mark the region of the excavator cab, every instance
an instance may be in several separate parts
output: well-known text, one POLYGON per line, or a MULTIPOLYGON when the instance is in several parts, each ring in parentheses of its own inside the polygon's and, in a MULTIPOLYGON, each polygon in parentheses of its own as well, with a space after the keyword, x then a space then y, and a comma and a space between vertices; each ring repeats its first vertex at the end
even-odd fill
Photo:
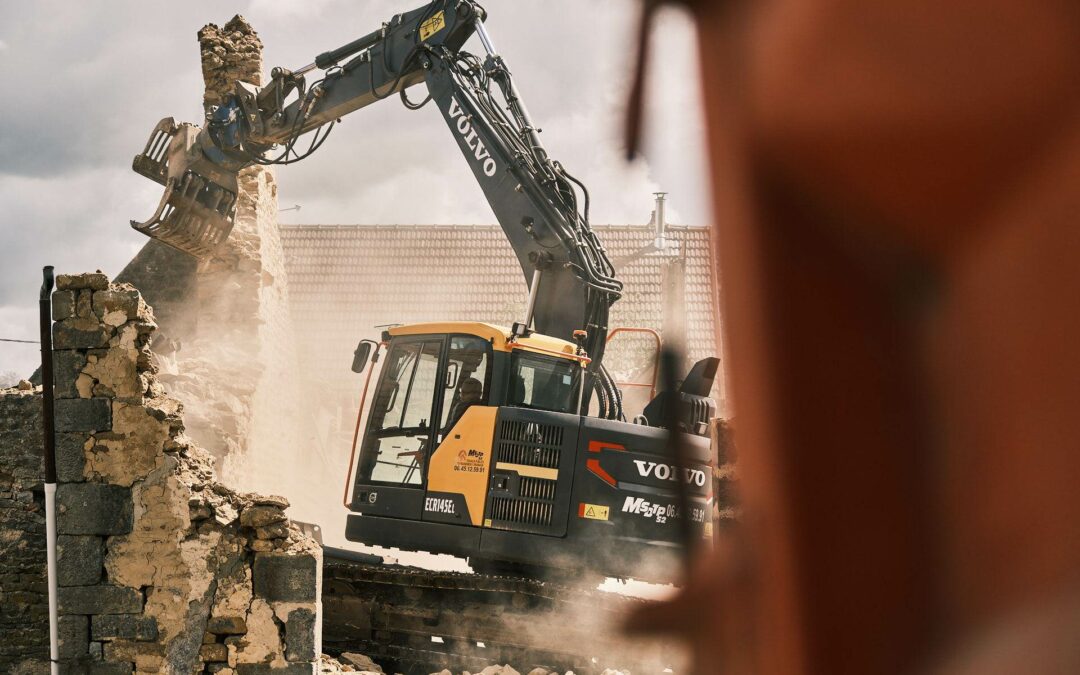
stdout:
POLYGON ((482 323, 451 322, 394 327, 383 334, 384 355, 355 451, 357 466, 345 496, 350 512, 345 537, 363 544, 465 556, 476 566, 507 565, 668 581, 679 569, 675 559, 680 546, 678 490, 686 490, 693 532, 704 537, 711 508, 709 445, 704 436, 683 434, 693 462, 676 468, 666 430, 582 415, 582 384, 588 359, 570 342, 535 334, 515 337, 512 330, 482 323))

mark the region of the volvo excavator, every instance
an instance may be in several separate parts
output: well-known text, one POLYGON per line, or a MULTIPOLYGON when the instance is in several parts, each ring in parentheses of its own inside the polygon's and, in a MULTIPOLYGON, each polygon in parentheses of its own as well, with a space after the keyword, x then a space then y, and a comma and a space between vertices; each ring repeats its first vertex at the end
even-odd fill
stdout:
POLYGON ((409 109, 437 106, 518 258, 528 289, 526 314, 509 329, 481 322, 446 322, 396 326, 358 345, 351 369, 367 375, 345 492, 348 540, 369 545, 466 556, 478 574, 471 582, 427 572, 361 568, 327 554, 327 592, 340 592, 343 604, 328 603, 328 644, 333 644, 335 619, 344 644, 384 654, 396 635, 415 651, 415 636, 435 633, 438 620, 406 617, 356 619, 358 598, 401 591, 400 603, 417 605, 416 595, 400 588, 427 588, 444 610, 455 603, 446 593, 466 592, 452 630, 467 632, 443 643, 499 644, 496 625, 467 630, 462 613, 479 598, 502 594, 556 605, 568 599, 554 592, 551 577, 595 576, 670 581, 677 577, 683 548, 707 536, 711 525, 711 472, 707 426, 716 409, 709 396, 719 360, 705 358, 628 422, 619 391, 603 365, 610 309, 623 287, 589 222, 589 192, 546 152, 508 68, 485 29, 486 10, 471 0, 435 0, 422 7, 393 17, 381 27, 294 70, 275 67, 265 88, 238 81, 232 96, 209 111, 204 128, 163 118, 132 167, 166 187, 156 213, 133 228, 197 258, 209 258, 229 236, 236 210, 238 172, 248 166, 293 163, 319 149, 340 117, 396 94, 409 109), (415 102, 406 91, 423 82, 427 97, 415 102), (462 49, 473 36, 479 38, 483 57, 462 49))

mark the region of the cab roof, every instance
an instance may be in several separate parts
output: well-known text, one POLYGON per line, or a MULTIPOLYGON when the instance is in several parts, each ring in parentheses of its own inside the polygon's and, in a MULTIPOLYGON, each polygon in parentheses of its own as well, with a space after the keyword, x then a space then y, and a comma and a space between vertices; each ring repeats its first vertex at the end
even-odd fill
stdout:
POLYGON ((555 355, 565 355, 572 359, 576 353, 576 346, 568 341, 537 333, 511 340, 512 334, 509 328, 482 322, 453 321, 410 324, 392 327, 387 330, 391 336, 442 334, 461 334, 474 335, 491 342, 494 349, 506 352, 516 347, 555 355))

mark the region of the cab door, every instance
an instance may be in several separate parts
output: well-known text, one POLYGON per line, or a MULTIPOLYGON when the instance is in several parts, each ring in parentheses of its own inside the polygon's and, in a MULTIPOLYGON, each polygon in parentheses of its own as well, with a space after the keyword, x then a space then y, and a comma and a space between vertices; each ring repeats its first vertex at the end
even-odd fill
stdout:
POLYGON ((419 519, 422 513, 427 463, 438 431, 436 413, 440 400, 445 368, 443 364, 444 336, 419 336, 406 338, 394 338, 372 404, 362 447, 353 505, 355 510, 371 514, 414 519, 419 519))
POLYGON ((492 460, 491 447, 498 407, 490 406, 492 347, 488 341, 474 335, 450 335, 443 370, 440 414, 435 416, 439 420, 434 450, 429 460, 423 516, 423 520, 461 525, 481 526, 487 493, 488 477, 492 460))

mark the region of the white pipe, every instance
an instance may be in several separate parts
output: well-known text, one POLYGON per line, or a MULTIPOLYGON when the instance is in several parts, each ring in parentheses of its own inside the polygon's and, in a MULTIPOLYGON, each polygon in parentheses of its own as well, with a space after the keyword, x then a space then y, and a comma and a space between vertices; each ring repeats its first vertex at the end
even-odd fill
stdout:
POLYGON ((44 483, 45 495, 47 555, 49 629, 50 633, 50 670, 52 675, 59 675, 58 628, 57 573, 56 548, 56 526, 55 495, 57 487, 55 483, 44 483))
POLYGON ((534 316, 535 306, 542 274, 541 269, 537 268, 534 271, 527 301, 524 324, 526 329, 530 328, 533 322, 534 316))

